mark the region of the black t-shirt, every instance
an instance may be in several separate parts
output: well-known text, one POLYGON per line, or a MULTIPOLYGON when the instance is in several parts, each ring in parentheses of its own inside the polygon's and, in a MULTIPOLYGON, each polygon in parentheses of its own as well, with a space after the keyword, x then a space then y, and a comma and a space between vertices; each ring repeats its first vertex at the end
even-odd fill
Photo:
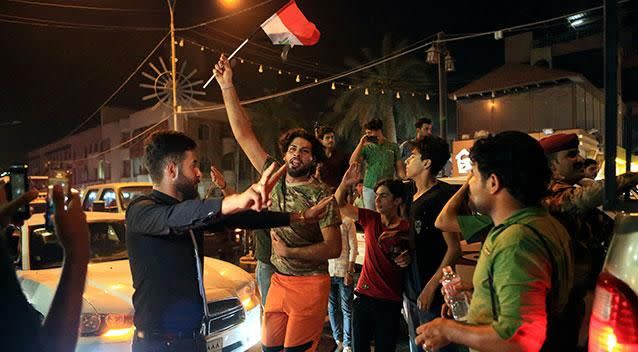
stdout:
POLYGON ((17 279, 14 266, 8 252, 4 236, 0 236, 0 269, 0 318, 0 334, 2 342, 1 351, 40 351, 45 349, 41 342, 41 316, 29 303, 23 293, 20 285, 17 279))
POLYGON ((336 189, 341 182, 343 176, 347 170, 349 166, 349 156, 340 150, 339 149, 335 149, 329 158, 323 161, 319 170, 321 181, 329 185, 332 189, 336 189))
MULTIPOLYGON (((406 284, 406 294, 410 299, 415 300, 440 265, 448 249, 441 231, 434 226, 434 222, 442 209, 455 192, 454 187, 444 182, 439 182, 413 202, 409 210, 410 234, 415 246, 415 257, 410 267, 406 284)), ((437 308, 443 301, 440 292, 438 291, 432 306, 437 308)))

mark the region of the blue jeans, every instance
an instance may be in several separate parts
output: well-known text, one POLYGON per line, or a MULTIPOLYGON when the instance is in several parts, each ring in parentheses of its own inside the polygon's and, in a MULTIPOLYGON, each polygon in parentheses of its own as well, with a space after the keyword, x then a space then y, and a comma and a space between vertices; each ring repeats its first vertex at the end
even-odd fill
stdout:
MULTIPOLYGON (((428 311, 422 311, 417 307, 416 302, 409 299, 404 294, 403 305, 404 316, 408 327, 410 347, 410 352, 423 352, 423 350, 420 346, 416 346, 415 340, 416 336, 416 327, 433 320, 439 316, 440 316, 440 307, 431 307, 434 312, 428 311)), ((465 351, 464 347, 451 344, 437 350, 437 351, 448 352, 460 352, 465 351)))
POLYGON ((270 287, 271 278, 275 271, 274 265, 267 263, 258 260, 255 271, 256 275, 256 279, 259 291, 261 296, 261 300, 262 306, 265 306, 267 294, 270 287))
POLYGON ((329 318, 332 330, 333 337, 335 341, 343 341, 343 347, 351 346, 352 326, 352 311, 354 282, 347 287, 344 283, 344 277, 331 277, 331 285, 328 308, 329 318))

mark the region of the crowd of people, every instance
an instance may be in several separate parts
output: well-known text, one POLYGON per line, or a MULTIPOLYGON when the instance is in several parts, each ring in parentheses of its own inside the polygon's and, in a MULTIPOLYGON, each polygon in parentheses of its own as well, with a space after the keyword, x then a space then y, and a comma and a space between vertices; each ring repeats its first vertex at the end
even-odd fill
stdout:
MULTIPOLYGON (((524 132, 508 131, 478 139, 469 152, 473 167, 464 185, 458 189, 437 178, 451 158, 447 141, 432 135, 432 121, 423 117, 416 122, 416 137, 399 146, 384 137, 382 120, 371 119, 351 156, 336 148, 335 130, 323 125, 311 132, 299 128, 284 132, 278 142, 283 159, 268 154, 257 138, 236 91, 229 62, 223 55, 214 69, 234 137, 261 178, 240 194, 227 185, 219 171, 212 167, 211 178, 223 194, 200 199, 196 189, 201 177, 195 141, 180 132, 159 131, 145 141, 144 162, 153 183, 153 193, 136 198, 126 212, 126 239, 133 282, 134 326, 133 351, 206 351, 202 323, 205 319, 201 250, 204 231, 224 227, 253 228, 255 237, 256 277, 263 304, 261 344, 264 351, 314 351, 320 343, 327 310, 338 351, 358 352, 395 350, 400 333, 401 319, 405 319, 410 339, 410 351, 502 351, 577 350, 579 330, 586 319, 585 297, 592 290, 612 232, 610 217, 598 209, 604 190, 602 181, 594 181, 597 163, 581 158, 576 134, 557 134, 537 141, 524 132), (483 242, 471 283, 453 288, 471 298, 464 321, 453 320, 441 284, 445 267, 454 267, 461 258, 461 240, 483 242), (359 274, 354 261, 362 248, 357 248, 356 227, 362 228, 365 239, 365 258, 359 274)), ((54 187, 56 231, 65 253, 61 279, 49 312, 43 321, 24 297, 3 242, 1 278, 4 298, 0 310, 3 316, 20 318, 1 325, 8 350, 74 350, 89 256, 87 223, 76 195, 70 195, 67 207, 60 187, 54 187)), ((35 197, 32 191, 8 203, 0 186, 0 216, 5 226, 11 213, 35 197)), ((618 176, 619 193, 638 183, 638 173, 618 176)))

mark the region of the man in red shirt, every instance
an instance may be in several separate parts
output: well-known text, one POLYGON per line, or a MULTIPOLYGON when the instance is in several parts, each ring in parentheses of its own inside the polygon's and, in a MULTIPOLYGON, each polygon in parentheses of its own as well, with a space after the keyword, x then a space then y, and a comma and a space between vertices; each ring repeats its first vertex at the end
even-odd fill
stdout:
POLYGON ((386 179, 378 182, 374 190, 376 194, 375 201, 376 211, 354 207, 346 202, 346 190, 360 179, 359 165, 355 162, 349 168, 335 194, 343 214, 355 220, 363 227, 365 236, 365 256, 363 268, 355 292, 355 298, 353 304, 353 342, 354 352, 370 352, 370 340, 374 339, 376 352, 394 351, 396 344, 401 317, 403 282, 403 268, 407 267, 410 261, 408 250, 410 246, 408 234, 409 222, 399 217, 399 207, 402 202, 403 192, 403 183, 399 180, 386 179))

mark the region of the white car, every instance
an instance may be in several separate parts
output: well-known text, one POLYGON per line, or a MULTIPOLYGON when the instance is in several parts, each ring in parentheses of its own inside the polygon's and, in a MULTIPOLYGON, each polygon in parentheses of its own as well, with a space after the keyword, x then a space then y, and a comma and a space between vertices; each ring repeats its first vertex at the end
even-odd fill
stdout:
MULTIPOLYGON (((80 335, 76 351, 130 351, 134 331, 132 297, 133 291, 132 280, 125 243, 124 215, 120 213, 87 212, 91 241, 91 259, 89 264, 80 327, 80 335)), ((205 286, 209 310, 213 319, 214 333, 207 338, 210 352, 239 352, 247 350, 260 341, 260 300, 255 289, 255 282, 251 275, 240 268, 229 263, 206 257, 204 261, 205 286)), ((47 314, 60 277, 63 254, 55 235, 44 228, 43 216, 36 215, 27 221, 22 229, 19 267, 17 274, 26 297, 43 316, 47 314)))

